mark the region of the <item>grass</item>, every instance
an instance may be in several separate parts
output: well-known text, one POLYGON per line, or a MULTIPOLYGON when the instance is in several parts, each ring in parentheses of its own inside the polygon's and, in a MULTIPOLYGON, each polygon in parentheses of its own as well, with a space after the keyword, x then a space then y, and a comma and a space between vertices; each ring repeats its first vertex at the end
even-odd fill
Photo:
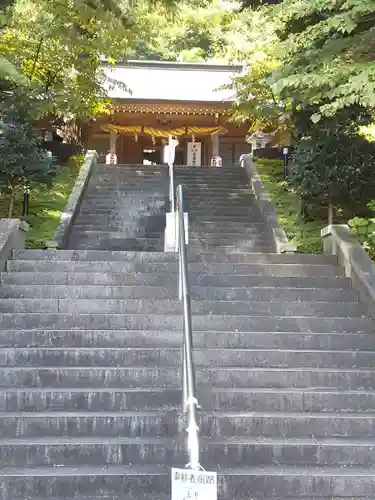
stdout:
MULTIPOLYGON (((82 156, 73 157, 65 164, 59 167, 58 172, 54 180, 52 188, 48 188, 43 186, 31 190, 29 202, 29 214, 25 219, 31 226, 26 239, 26 248, 44 248, 46 241, 52 239, 56 228, 59 223, 61 215, 65 207, 75 182, 78 172, 83 160, 82 156)), ((0 218, 8 218, 9 197, 3 196, 0 201, 0 218)), ((22 202, 23 196, 21 192, 15 202, 13 213, 13 218, 21 218, 22 212, 22 202)))
POLYGON ((305 253, 322 253, 323 249, 323 243, 320 234, 321 229, 327 225, 327 218, 322 214, 322 218, 318 217, 311 221, 304 221, 299 214, 299 197, 287 184, 284 180, 283 173, 283 162, 274 160, 260 159, 256 159, 255 165, 259 175, 273 202, 276 207, 279 223, 284 230, 290 242, 297 244, 298 252, 305 253))

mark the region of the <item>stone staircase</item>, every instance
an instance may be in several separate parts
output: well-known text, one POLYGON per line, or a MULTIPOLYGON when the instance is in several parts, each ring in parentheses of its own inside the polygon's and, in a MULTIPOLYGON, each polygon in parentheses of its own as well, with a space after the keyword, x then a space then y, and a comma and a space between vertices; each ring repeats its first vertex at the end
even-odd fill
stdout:
POLYGON ((239 167, 231 169, 196 167, 175 167, 175 185, 182 184, 184 188, 185 211, 189 213, 189 248, 193 250, 207 250, 219 247, 223 250, 231 252, 235 251, 246 252, 274 252, 274 247, 270 232, 266 230, 263 219, 251 190, 246 172, 239 167))
MULTIPOLYGON (((187 169, 192 232, 196 229, 189 252, 189 264, 199 401, 202 407, 199 416, 202 466, 219 472, 220 500, 375 499, 375 354, 374 325, 335 260, 323 256, 267 254, 269 239, 255 218, 256 207, 249 194, 249 225, 224 195, 217 198, 216 210, 200 210, 198 201, 215 197, 213 184, 225 173, 205 172, 204 182, 192 183, 203 173, 187 169), (218 235, 203 243, 207 225, 218 235), (225 217, 232 217, 232 209, 240 219, 225 226, 225 217), (249 242, 246 231, 257 236, 249 242)), ((183 419, 179 413, 181 397, 182 306, 177 300, 177 262, 174 253, 77 249, 56 251, 16 251, 2 276, 1 296, 0 357, 1 402, 0 423, 0 500, 170 500, 170 467, 186 465, 183 419)), ((240 213, 247 213, 245 199, 240 213)))
POLYGON ((151 167, 124 165, 117 166, 100 164, 95 166, 87 187, 84 199, 72 228, 69 244, 69 249, 91 249, 150 251, 164 251, 164 241, 165 213, 168 207, 169 186, 168 182, 168 170, 165 166, 151 167))

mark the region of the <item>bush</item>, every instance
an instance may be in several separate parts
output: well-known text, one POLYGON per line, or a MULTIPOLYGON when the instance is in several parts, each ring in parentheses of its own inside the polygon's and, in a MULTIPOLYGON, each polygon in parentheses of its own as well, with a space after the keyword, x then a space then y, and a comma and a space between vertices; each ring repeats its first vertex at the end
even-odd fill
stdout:
POLYGON ((373 260, 375 259, 375 218, 369 218, 355 217, 347 222, 351 230, 356 236, 363 247, 373 260))
POLYGON ((19 191, 23 191, 24 187, 31 188, 40 184, 50 186, 56 171, 55 162, 42 147, 31 126, 26 120, 17 115, 11 116, 3 116, 3 118, 0 122, 0 186, 3 195, 10 194, 9 198, 8 217, 12 217, 14 204, 17 195, 19 191))
POLYGON ((300 200, 298 195, 284 179, 284 171, 283 162, 274 160, 262 159, 255 159, 254 162, 259 175, 269 194, 271 199, 276 207, 279 224, 284 230, 289 240, 297 245, 298 251, 302 253, 322 253, 323 247, 320 231, 325 226, 325 221, 318 216, 309 221, 304 221, 299 215, 299 204, 300 200))

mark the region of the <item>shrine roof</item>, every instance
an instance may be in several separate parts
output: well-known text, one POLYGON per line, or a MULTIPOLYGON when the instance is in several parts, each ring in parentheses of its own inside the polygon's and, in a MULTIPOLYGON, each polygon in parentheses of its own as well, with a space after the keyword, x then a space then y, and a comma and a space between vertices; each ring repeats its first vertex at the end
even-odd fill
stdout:
POLYGON ((233 76, 240 76, 243 70, 243 65, 230 65, 206 63, 186 63, 151 61, 128 61, 114 66, 106 65, 101 66, 106 76, 106 87, 109 97, 113 99, 130 100, 180 101, 189 102, 230 102, 235 99, 234 90, 216 90, 221 86, 230 83, 233 76), (124 85, 129 89, 125 90, 124 85))

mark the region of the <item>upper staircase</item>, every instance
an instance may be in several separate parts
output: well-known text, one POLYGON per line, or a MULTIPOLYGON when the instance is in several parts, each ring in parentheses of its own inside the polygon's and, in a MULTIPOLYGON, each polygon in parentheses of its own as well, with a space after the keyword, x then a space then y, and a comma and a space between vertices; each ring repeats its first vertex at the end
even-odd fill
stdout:
POLYGON ((69 249, 90 249, 152 251, 163 251, 163 244, 165 221, 165 213, 168 208, 168 196, 169 192, 168 177, 168 170, 165 166, 151 167, 124 165, 106 165, 98 164, 91 175, 79 213, 74 222, 70 237, 69 244, 69 249))
MULTIPOLYGON (((219 472, 219 498, 223 500, 375 499, 375 355, 374 324, 334 258, 310 255, 279 255, 272 252, 272 243, 252 197, 248 192, 237 206, 232 201, 243 187, 242 172, 219 173, 215 170, 185 168, 190 227, 189 268, 198 390, 201 462, 206 469, 219 472), (235 178, 226 196, 224 183, 235 178), (215 200, 218 183, 222 192, 215 200)), ((78 249, 54 251, 17 251, 9 262, 0 287, 0 386, 0 500, 170 500, 170 466, 186 466, 184 418, 181 414, 181 384, 182 307, 177 298, 177 257, 174 253, 127 251, 111 251, 114 239, 99 237, 103 250, 89 250, 91 236, 78 241, 78 218, 75 233, 78 249)), ((105 167, 107 176, 119 179, 118 167, 105 167)), ((178 182, 185 173, 177 168, 178 182)), ((127 222, 125 210, 120 221, 127 222)), ((152 195, 143 190, 145 199, 152 195)), ((98 239, 91 240, 95 249, 98 239)))
POLYGON ((270 232, 266 227, 255 198, 252 192, 246 172, 242 168, 231 169, 181 166, 174 168, 175 174, 175 185, 182 184, 184 188, 184 207, 189 215, 189 250, 209 250, 220 247, 223 251, 258 252, 274 252, 274 247, 270 232))

